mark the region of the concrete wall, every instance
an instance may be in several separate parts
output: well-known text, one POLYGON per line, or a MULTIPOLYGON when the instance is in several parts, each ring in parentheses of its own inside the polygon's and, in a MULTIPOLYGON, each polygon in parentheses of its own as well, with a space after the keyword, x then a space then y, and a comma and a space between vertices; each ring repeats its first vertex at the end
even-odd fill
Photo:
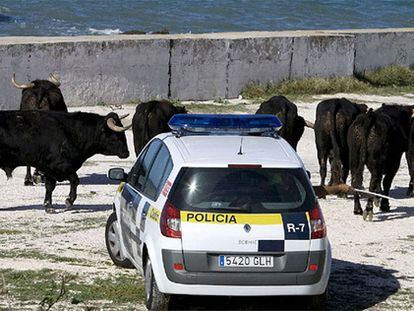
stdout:
POLYGON ((46 78, 50 72, 58 74, 62 82, 61 88, 68 105, 93 105, 102 101, 108 103, 126 103, 130 101, 158 98, 170 98, 184 100, 199 100, 223 97, 237 97, 245 85, 252 82, 266 83, 270 81, 277 82, 286 79, 297 79, 315 76, 344 76, 394 64, 408 66, 414 65, 414 29, 384 29, 380 30, 306 31, 226 33, 190 35, 156 35, 57 37, 0 37, 0 109, 19 109, 20 91, 11 86, 10 79, 14 71, 18 82, 24 83, 37 78, 46 78))

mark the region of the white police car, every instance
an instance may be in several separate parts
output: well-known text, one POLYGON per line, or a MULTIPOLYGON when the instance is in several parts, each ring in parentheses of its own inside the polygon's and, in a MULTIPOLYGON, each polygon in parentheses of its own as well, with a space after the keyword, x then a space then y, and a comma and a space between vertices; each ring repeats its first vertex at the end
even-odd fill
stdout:
POLYGON ((319 306, 324 303, 331 264, 331 253, 323 217, 302 161, 286 141, 276 135, 281 123, 275 116, 265 115, 175 115, 170 121, 171 133, 160 134, 151 140, 141 153, 128 175, 121 168, 111 169, 108 173, 109 178, 123 181, 120 185, 114 200, 114 212, 108 219, 106 231, 106 241, 109 254, 115 264, 123 267, 134 266, 145 276, 146 306, 150 309, 165 309, 172 294, 202 295, 251 296, 280 295, 303 295, 311 297, 310 302, 319 306))

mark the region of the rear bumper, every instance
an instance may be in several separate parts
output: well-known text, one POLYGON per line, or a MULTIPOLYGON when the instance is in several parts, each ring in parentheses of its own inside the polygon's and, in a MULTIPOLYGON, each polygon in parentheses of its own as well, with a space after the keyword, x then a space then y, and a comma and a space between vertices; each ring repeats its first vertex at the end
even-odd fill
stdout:
MULTIPOLYGON (((169 250, 162 250, 164 269, 168 279, 172 282, 184 284, 217 285, 305 285, 317 283, 321 279, 326 256, 326 251, 314 251, 309 254, 306 252, 306 261, 309 255, 309 262, 313 264, 317 264, 319 268, 315 271, 306 270, 306 266, 302 268, 304 272, 274 272, 268 271, 264 272, 254 271, 247 272, 238 270, 228 271, 211 271, 193 272, 182 270, 176 271, 173 267, 174 263, 179 263, 186 262, 186 266, 189 261, 199 260, 205 256, 199 256, 198 252, 190 253, 186 253, 184 261, 183 256, 181 251, 169 250)), ((295 253, 289 255, 288 261, 293 262, 295 259, 295 253)), ((299 252, 296 257, 303 257, 305 253, 299 252)), ((302 262, 304 258, 300 258, 302 262)))
POLYGON ((319 267, 318 271, 306 271, 301 273, 257 273, 253 272, 245 273, 192 272, 178 272, 165 269, 157 283, 161 292, 172 294, 203 295, 226 296, 252 296, 317 295, 322 294, 326 289, 329 279, 331 264, 331 251, 329 246, 326 252, 324 250, 324 260, 319 267), (257 278, 258 274, 260 275, 258 280, 257 278))

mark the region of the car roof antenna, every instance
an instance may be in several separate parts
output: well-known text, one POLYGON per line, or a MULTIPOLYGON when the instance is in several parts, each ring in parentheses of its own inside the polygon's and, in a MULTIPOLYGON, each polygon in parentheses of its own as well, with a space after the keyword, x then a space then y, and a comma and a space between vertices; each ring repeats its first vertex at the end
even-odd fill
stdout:
POLYGON ((237 154, 239 155, 243 155, 242 149, 243 137, 241 137, 240 146, 239 152, 237 154))

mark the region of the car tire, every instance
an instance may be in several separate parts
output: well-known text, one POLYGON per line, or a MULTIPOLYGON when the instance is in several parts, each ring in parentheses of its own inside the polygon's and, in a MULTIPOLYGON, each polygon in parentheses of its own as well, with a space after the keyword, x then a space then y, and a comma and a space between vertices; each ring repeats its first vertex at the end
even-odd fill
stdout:
POLYGON ((327 308, 328 292, 326 289, 325 292, 319 295, 315 295, 310 297, 310 306, 312 310, 324 310, 327 308))
POLYGON ((168 306, 170 297, 171 296, 160 292, 156 283, 152 268, 151 262, 148 257, 145 267, 144 275, 145 293, 145 304, 148 310, 168 310, 168 306))
POLYGON ((130 261, 126 258, 125 258, 121 252, 120 238, 119 234, 117 218, 115 211, 109 217, 106 224, 105 237, 106 245, 108 253, 111 259, 115 265, 124 268, 132 268, 134 267, 130 261))

